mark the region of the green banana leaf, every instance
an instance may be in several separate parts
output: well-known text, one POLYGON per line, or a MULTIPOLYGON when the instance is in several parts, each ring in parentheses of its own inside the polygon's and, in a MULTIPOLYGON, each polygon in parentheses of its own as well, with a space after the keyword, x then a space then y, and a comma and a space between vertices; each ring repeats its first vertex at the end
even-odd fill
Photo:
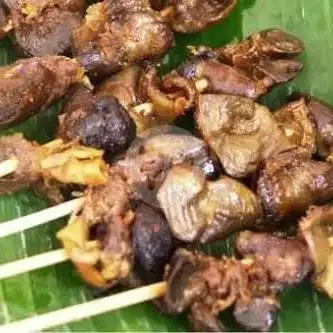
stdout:
MULTIPOLYGON (((287 96, 295 92, 307 93, 323 99, 333 104, 332 84, 333 78, 333 2, 329 0, 240 0, 236 10, 222 23, 194 36, 177 36, 176 47, 164 57, 162 70, 168 70, 179 64, 186 54, 186 46, 190 44, 203 44, 214 46, 241 39, 254 32, 271 27, 283 28, 293 33, 305 42, 306 50, 302 57, 305 64, 305 69, 301 76, 294 82, 275 88, 262 102, 273 108, 284 102, 287 96)), ((81 282, 70 263, 65 263, 12 278, 0 281, 0 324, 7 323, 87 301, 93 297, 93 292, 81 282)), ((307 281, 302 285, 284 292, 281 303, 281 309, 277 322, 276 331, 333 331, 333 302, 323 295, 314 291, 307 281)), ((186 331, 188 327, 184 317, 168 318, 163 316, 150 304, 143 304, 56 328, 55 331, 186 331)), ((66 221, 53 221, 55 222, 1 240, 0 264, 23 258, 50 250, 59 246, 53 235, 66 221)), ((34 212, 46 207, 46 202, 31 191, 27 190, 13 195, 0 197, 0 221, 4 221, 34 212)), ((22 131, 29 138, 43 142, 52 139, 58 106, 53 109, 30 120, 24 124, 0 134, 22 131)), ((14 57, 9 40, 5 40, 0 43, 0 64, 13 62, 14 57)), ((211 254, 232 253, 232 247, 229 241, 215 244, 207 249, 211 254)))

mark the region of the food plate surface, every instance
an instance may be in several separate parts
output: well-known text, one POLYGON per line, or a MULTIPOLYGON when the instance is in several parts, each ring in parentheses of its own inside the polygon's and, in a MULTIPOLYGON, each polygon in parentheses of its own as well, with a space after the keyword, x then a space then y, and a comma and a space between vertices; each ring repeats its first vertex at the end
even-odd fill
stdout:
MULTIPOLYGON (((290 94, 300 92, 312 95, 333 104, 332 82, 333 78, 333 3, 329 0, 281 0, 277 1, 261 0, 239 0, 239 4, 232 14, 222 23, 194 36, 177 36, 177 45, 163 60, 163 68, 167 70, 179 64, 186 53, 186 44, 203 44, 211 46, 218 46, 228 42, 240 40, 254 32, 273 27, 284 29, 294 34, 305 43, 305 51, 302 57, 305 67, 303 73, 293 82, 278 87, 263 99, 263 103, 274 108, 283 103, 290 94)), ((6 323, 83 302, 92 298, 92 291, 85 288, 69 262, 57 266, 36 271, 0 282, 0 324, 6 323)), ((333 331, 333 302, 325 296, 314 291, 308 281, 301 286, 285 292, 282 301, 282 308, 277 323, 276 331, 333 331)), ((182 317, 170 319, 162 316, 149 303, 136 306, 54 329, 56 331, 186 331, 187 327, 186 320, 182 317)), ((4 263, 47 251, 58 246, 54 236, 56 232, 65 221, 56 222, 1 240, 1 250, 0 263, 4 263)), ((0 197, 0 220, 4 221, 39 210, 46 207, 46 202, 29 191, 23 191, 14 195, 0 197)), ((57 106, 53 109, 1 134, 24 132, 27 137, 44 143, 53 137, 57 106)), ((10 41, 6 39, 0 43, 0 64, 7 64, 15 59, 11 49, 10 41)), ((206 248, 211 253, 230 253, 231 247, 228 241, 206 248)))

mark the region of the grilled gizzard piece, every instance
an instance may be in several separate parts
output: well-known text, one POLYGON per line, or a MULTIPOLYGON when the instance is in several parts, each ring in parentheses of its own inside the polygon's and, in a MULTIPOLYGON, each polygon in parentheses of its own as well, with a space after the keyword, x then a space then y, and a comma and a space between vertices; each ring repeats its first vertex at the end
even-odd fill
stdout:
POLYGON ((233 94, 247 97, 255 100, 267 92, 274 86, 283 82, 286 82, 296 77, 302 70, 303 66, 301 62, 291 58, 302 52, 304 47, 302 43, 295 37, 283 31, 275 29, 260 32, 253 35, 237 44, 233 44, 212 50, 203 46, 191 49, 194 55, 183 63, 178 70, 180 74, 188 78, 195 80, 205 79, 207 82, 204 88, 205 92, 210 93, 220 93, 233 94))

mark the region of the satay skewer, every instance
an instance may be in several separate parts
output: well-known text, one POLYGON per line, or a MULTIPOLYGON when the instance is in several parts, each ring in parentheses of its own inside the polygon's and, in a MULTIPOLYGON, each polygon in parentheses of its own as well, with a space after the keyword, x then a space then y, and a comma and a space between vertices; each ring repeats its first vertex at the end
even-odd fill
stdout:
POLYGON ((82 198, 77 198, 79 199, 74 199, 53 207, 48 208, 32 214, 25 216, 0 224, 0 238, 1 238, 23 231, 52 221, 65 216, 72 214, 75 210, 79 210, 85 200, 82 198))
POLYGON ((31 332, 38 331, 81 320, 108 312, 155 299, 164 295, 167 288, 167 282, 160 282, 154 284, 134 289, 85 303, 76 305, 33 317, 9 324, 0 327, 0 332, 31 332))

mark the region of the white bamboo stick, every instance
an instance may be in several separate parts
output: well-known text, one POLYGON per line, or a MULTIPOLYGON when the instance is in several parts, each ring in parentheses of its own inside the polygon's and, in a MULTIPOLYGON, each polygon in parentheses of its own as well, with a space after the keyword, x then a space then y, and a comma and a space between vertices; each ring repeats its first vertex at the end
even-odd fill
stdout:
POLYGON ((47 209, 25 216, 0 224, 0 238, 32 228, 52 221, 65 216, 69 215, 79 207, 82 205, 84 198, 78 198, 47 209))
MULTIPOLYGON (((123 292, 110 296, 95 300, 82 304, 71 306, 63 309, 33 317, 9 324, 0 327, 0 333, 5 332, 34 332, 81 320, 87 318, 143 302, 155 299, 164 295, 166 291, 167 285, 165 281, 147 286, 138 288, 123 292)), ((113 330, 111 326, 109 330, 113 330)))
POLYGON ((16 171, 17 167, 18 167, 18 163, 17 159, 9 159, 0 163, 0 178, 3 177, 4 177, 16 171))
POLYGON ((62 248, 57 250, 51 251, 12 262, 6 264, 0 265, 0 280, 18 275, 42 268, 54 265, 68 260, 68 256, 62 248))

